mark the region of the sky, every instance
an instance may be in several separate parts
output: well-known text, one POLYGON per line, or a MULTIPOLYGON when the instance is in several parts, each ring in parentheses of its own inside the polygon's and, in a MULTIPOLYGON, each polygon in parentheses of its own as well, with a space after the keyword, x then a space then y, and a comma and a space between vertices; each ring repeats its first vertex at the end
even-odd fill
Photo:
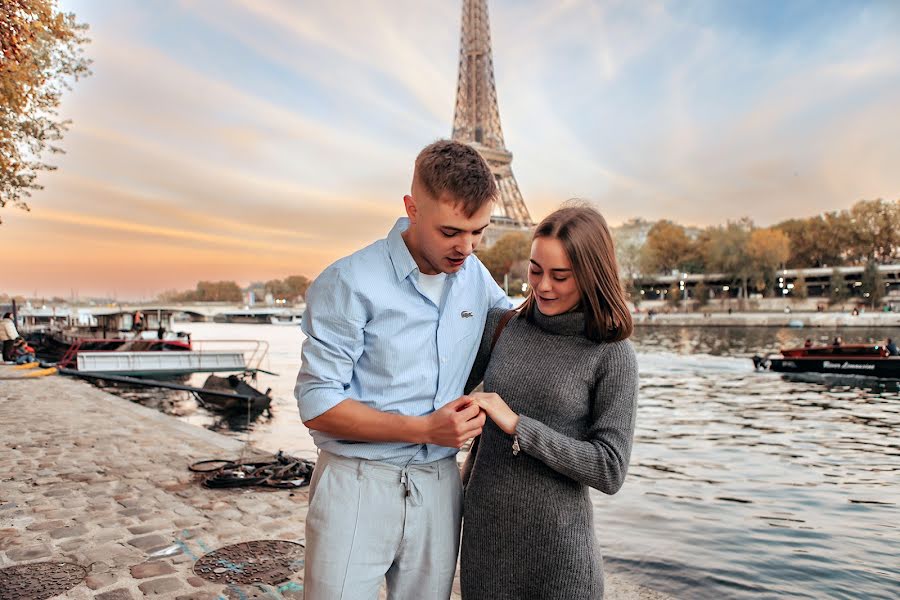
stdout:
MULTIPOLYGON (((3 208, 0 243, 29 257, 0 263, 0 292, 45 295, 109 295, 124 299, 150 299, 164 289, 192 289, 198 280, 262 281, 300 273, 314 278, 329 263, 384 236, 402 213, 415 155, 427 144, 450 134, 456 90, 461 2, 452 0, 61 0, 60 6, 90 25, 92 76, 76 83, 60 110, 73 123, 62 145, 67 154, 49 158, 59 169, 39 177, 45 188, 30 199, 31 212, 3 208)), ((861 199, 900 197, 900 2, 770 0, 692 1, 489 0, 495 73, 503 131, 517 180, 533 218, 538 221, 570 197, 592 200, 613 226, 634 217, 703 226, 748 216, 760 225, 846 208, 861 199)))

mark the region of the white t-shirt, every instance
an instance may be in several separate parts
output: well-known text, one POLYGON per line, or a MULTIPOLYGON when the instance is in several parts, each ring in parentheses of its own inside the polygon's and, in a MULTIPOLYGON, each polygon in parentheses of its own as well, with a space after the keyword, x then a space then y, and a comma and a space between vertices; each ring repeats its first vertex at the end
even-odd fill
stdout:
POLYGON ((447 277, 447 273, 439 273, 435 275, 429 275, 418 273, 418 279, 419 289, 430 299, 431 299, 436 306, 440 306, 441 300, 447 277))

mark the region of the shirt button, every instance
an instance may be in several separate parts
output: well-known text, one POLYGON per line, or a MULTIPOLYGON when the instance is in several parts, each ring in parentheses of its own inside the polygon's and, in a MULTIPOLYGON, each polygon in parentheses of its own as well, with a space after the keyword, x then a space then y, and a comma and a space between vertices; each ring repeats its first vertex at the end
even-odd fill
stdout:
POLYGON ((442 364, 444 364, 448 361, 447 360, 446 358, 442 358, 441 361, 442 364))

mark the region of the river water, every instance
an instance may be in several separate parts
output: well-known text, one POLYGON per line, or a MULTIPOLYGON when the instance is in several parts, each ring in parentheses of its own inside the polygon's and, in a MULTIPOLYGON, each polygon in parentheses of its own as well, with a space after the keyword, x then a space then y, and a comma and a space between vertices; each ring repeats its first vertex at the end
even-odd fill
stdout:
MULTIPOLYGON (((634 334, 641 380, 636 437, 628 479, 620 492, 610 498, 592 490, 598 535, 608 569, 629 574, 635 581, 681 598, 897 598, 900 594, 900 390, 897 383, 860 378, 803 377, 754 372, 749 356, 801 344, 807 336, 823 343, 840 334, 847 343, 900 338, 900 331, 750 328, 689 328, 641 327, 634 334)), ((230 423, 209 415, 185 395, 167 407, 187 421, 245 439, 271 451, 281 449, 296 456, 316 458, 311 438, 300 421, 292 394, 303 336, 297 326, 178 323, 196 339, 263 339, 271 346, 263 367, 279 376, 260 375, 259 388, 273 388, 273 415, 256 420, 247 430, 240 418, 230 423)))

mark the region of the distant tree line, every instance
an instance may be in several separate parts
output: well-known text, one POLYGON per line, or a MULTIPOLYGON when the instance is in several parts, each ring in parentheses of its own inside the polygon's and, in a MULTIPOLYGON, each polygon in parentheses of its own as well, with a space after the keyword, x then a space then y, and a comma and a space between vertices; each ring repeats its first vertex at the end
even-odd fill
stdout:
MULTIPOLYGON (((879 200, 859 201, 847 210, 829 212, 808 218, 786 220, 770 227, 758 227, 748 218, 699 229, 692 229, 666 219, 652 223, 637 218, 613 229, 617 258, 626 289, 634 295, 639 293, 641 278, 673 273, 722 273, 738 284, 744 294, 754 291, 768 295, 776 294, 778 270, 788 268, 832 267, 858 265, 866 266, 863 282, 873 295, 880 293, 877 265, 900 261, 900 201, 879 200)), ((510 281, 510 291, 517 289, 526 278, 531 239, 530 235, 515 233, 504 236, 490 248, 481 251, 477 254, 499 284, 510 281)), ((843 300, 849 295, 840 272, 833 276, 834 300, 843 300)), ((801 277, 794 284, 794 297, 806 297, 805 283, 801 277)), ((703 296, 707 290, 701 285, 694 295, 703 296)), ((678 288, 670 297, 679 297, 678 288)))
MULTIPOLYGON (((159 295, 158 300, 162 302, 244 302, 244 291, 235 281, 199 281, 194 290, 181 291, 173 290, 166 291, 159 295)), ((271 293, 273 297, 293 301, 304 296, 311 282, 307 277, 300 275, 294 275, 283 279, 274 279, 264 283, 251 285, 247 288, 263 295, 271 293)))
MULTIPOLYGON (((642 277, 678 272, 691 273, 721 273, 731 278, 745 293, 750 290, 769 295, 775 293, 778 269, 852 266, 865 266, 864 285, 876 295, 882 292, 877 265, 900 260, 900 201, 859 201, 848 210, 830 212, 804 219, 791 219, 766 228, 757 227, 748 219, 692 231, 672 221, 658 221, 650 227, 643 245, 620 235, 617 254, 625 279, 639 282, 642 277)), ((841 274, 835 270, 832 287, 836 297, 847 294, 841 274)), ((801 279, 794 285, 799 288, 795 295, 805 296, 805 284, 801 279)), ((634 229, 634 221, 619 230, 634 229)))
POLYGON ((831 212, 804 219, 791 219, 766 228, 758 228, 748 219, 703 229, 691 237, 685 227, 670 221, 659 221, 651 227, 643 246, 619 249, 638 255, 623 258, 623 262, 636 263, 641 274, 650 275, 675 271, 694 272, 737 272, 742 268, 756 272, 777 267, 792 268, 861 265, 871 262, 883 264, 900 259, 900 201, 859 201, 848 210, 831 212))

